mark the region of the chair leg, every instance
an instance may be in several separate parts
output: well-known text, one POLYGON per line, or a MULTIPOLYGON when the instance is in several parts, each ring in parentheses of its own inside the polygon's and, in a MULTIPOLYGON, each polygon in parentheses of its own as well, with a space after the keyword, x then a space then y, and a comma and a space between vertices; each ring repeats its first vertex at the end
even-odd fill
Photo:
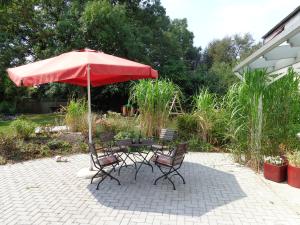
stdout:
POLYGON ((157 165, 159 169, 162 173, 164 175, 162 175, 155 180, 154 185, 156 185, 158 180, 162 179, 160 178, 165 178, 166 180, 166 175, 164 171, 163 171, 159 165, 157 165))
POLYGON ((113 179, 117 181, 119 185, 121 185, 119 180, 110 174, 112 171, 111 169, 109 172, 103 171, 104 174, 108 176, 112 179, 113 179))
POLYGON ((91 179, 91 185, 93 181, 93 179, 97 177, 101 171, 100 169, 91 179))
POLYGON ((178 175, 182 180, 184 185, 185 184, 186 184, 185 180, 181 174, 176 170, 174 170, 175 174, 174 173, 171 177, 178 175))
POLYGON ((107 176, 105 176, 107 175, 103 176, 101 180, 99 181, 97 185, 96 190, 99 190, 99 185, 105 180, 107 176))
POLYGON ((169 181, 172 185, 174 190, 176 190, 174 182, 167 176, 174 172, 174 168, 171 167, 168 172, 163 171, 160 166, 158 166, 159 170, 163 173, 163 175, 159 177, 155 180, 154 185, 156 185, 157 181, 162 178, 168 179, 169 181))
POLYGON ((161 166, 157 165, 160 171, 161 171, 163 175, 162 175, 155 180, 154 185, 156 185, 158 180, 163 179, 161 178, 167 179, 168 179, 168 180, 172 185, 174 190, 176 190, 174 182, 171 179, 172 177, 178 175, 182 180, 184 185, 186 183, 184 178, 183 177, 178 171, 178 170, 180 167, 176 169, 173 167, 170 168, 167 172, 162 170, 161 166))
POLYGON ((176 172, 181 178, 183 182, 184 185, 186 183, 185 180, 181 174, 176 170, 175 169, 176 172))

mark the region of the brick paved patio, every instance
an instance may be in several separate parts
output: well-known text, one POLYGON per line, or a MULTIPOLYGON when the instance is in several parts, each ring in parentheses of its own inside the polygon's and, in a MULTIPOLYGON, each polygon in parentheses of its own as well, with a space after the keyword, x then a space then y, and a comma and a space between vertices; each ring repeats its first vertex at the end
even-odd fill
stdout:
POLYGON ((118 224, 122 225, 133 224, 176 224, 180 225, 195 224, 300 224, 300 203, 288 201, 288 194, 294 199, 300 198, 300 190, 292 188, 284 184, 278 185, 266 181, 249 169, 232 163, 229 154, 201 153, 189 153, 182 168, 187 184, 183 185, 179 178, 176 184, 177 190, 173 191, 172 186, 166 181, 160 181, 156 186, 152 185, 153 181, 159 174, 157 168, 153 174, 148 167, 144 167, 138 175, 138 179, 134 182, 134 171, 130 168, 123 169, 120 178, 122 185, 117 185, 115 181, 107 180, 100 186, 100 190, 95 190, 96 182, 90 186, 89 180, 76 178, 78 170, 88 165, 89 159, 87 155, 76 155, 69 157, 70 163, 58 163, 51 159, 36 160, 12 165, 0 166, 0 224, 118 224))

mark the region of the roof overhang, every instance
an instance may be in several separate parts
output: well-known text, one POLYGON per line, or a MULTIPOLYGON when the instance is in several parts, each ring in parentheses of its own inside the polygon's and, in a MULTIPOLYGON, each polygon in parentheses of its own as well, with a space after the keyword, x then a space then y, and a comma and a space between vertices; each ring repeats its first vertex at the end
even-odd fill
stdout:
POLYGON ((246 70, 261 69, 265 68, 270 74, 282 74, 286 73, 289 67, 293 67, 295 71, 300 72, 300 20, 295 23, 281 32, 271 40, 266 43, 259 49, 236 66, 233 71, 237 76, 241 78, 241 74, 243 74, 246 70))

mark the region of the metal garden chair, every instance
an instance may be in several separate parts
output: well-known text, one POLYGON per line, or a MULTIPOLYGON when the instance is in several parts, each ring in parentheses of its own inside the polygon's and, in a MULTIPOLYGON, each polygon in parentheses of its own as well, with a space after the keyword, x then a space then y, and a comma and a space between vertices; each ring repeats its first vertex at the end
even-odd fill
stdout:
POLYGON ((98 177, 102 177, 101 178, 97 185, 97 190, 99 189, 99 185, 108 177, 117 181, 120 186, 120 182, 118 179, 111 175, 112 171, 114 170, 116 165, 118 165, 120 161, 116 155, 112 154, 104 154, 100 156, 98 156, 98 154, 95 148, 94 144, 89 144, 89 148, 91 155, 92 160, 94 165, 94 167, 98 169, 98 171, 91 179, 91 185, 94 179, 98 177), (109 169, 107 171, 107 168, 111 168, 109 169))
POLYGON ((173 129, 165 128, 161 130, 159 138, 159 143, 151 146, 153 151, 158 151, 163 152, 164 150, 168 150, 170 149, 169 144, 173 141, 175 140, 176 136, 176 131, 173 129))
POLYGON ((185 155, 186 152, 187 154, 187 143, 182 143, 177 145, 175 149, 172 151, 170 155, 162 154, 154 154, 151 159, 163 174, 155 180, 154 185, 156 185, 157 181, 163 178, 168 180, 173 186, 173 189, 176 190, 174 182, 171 179, 172 177, 178 175, 182 180, 185 185, 185 181, 182 175, 177 171, 181 168, 185 155))

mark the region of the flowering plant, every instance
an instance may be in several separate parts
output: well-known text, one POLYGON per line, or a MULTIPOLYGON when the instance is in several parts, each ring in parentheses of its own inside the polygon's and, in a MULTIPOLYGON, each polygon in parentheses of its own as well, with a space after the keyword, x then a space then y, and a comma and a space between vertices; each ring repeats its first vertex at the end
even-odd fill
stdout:
POLYGON ((285 163, 284 159, 279 156, 267 156, 269 157, 265 157, 264 160, 265 162, 271 164, 279 166, 283 165, 285 163))

